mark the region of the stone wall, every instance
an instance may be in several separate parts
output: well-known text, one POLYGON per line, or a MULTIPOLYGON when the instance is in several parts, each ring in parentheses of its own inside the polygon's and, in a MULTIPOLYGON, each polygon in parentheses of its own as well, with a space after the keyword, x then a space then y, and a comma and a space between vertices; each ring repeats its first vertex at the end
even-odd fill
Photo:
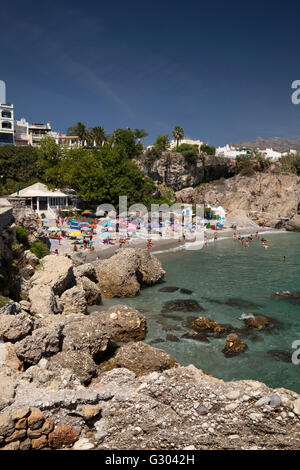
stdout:
POLYGON ((77 432, 72 425, 60 426, 54 427, 54 420, 51 418, 46 418, 40 409, 34 408, 24 407, 11 412, 3 413, 0 417, 0 450, 25 450, 56 449, 72 445, 78 438, 77 432))
POLYGON ((12 206, 7 199, 1 198, 0 201, 0 235, 2 234, 5 229, 9 226, 13 224, 14 220, 13 214, 13 210, 12 206))

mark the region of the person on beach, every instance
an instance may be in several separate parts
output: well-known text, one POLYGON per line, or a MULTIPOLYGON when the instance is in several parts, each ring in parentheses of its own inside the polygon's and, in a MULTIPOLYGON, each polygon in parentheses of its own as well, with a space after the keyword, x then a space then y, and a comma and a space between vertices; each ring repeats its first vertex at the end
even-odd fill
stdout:
POLYGON ((248 248, 250 247, 250 243, 249 238, 245 244, 245 247, 248 248))
POLYGON ((216 232, 214 234, 214 240, 217 241, 218 240, 218 236, 216 232))
POLYGON ((152 240, 150 239, 148 240, 147 241, 147 249, 149 249, 149 250, 154 246, 152 240))
POLYGON ((56 248, 53 252, 54 254, 58 254, 58 250, 56 248))
POLYGON ((259 238, 259 232, 257 231, 255 235, 258 240, 259 238))
POLYGON ((204 238, 205 244, 205 246, 208 246, 208 238, 206 234, 205 234, 204 238))
POLYGON ((286 256, 283 256, 282 258, 282 262, 283 260, 285 263, 286 259, 286 256))

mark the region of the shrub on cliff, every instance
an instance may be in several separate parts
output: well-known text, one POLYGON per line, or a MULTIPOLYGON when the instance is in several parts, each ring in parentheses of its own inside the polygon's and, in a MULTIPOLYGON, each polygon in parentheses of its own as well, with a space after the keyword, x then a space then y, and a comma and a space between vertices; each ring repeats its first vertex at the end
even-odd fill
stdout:
POLYGON ((47 255, 49 255, 50 251, 46 245, 42 242, 41 241, 37 241, 32 243, 31 243, 29 248, 32 253, 33 253, 40 259, 46 256, 47 255))
POLYGON ((21 226, 16 226, 16 237, 18 242, 23 245, 23 246, 26 250, 29 246, 28 236, 28 232, 21 226))
POLYGON ((177 148, 173 150, 180 153, 184 156, 186 163, 191 164, 196 164, 197 162, 198 157, 199 153, 199 149, 197 145, 186 144, 184 143, 177 147, 177 148))
POLYGON ((208 155, 214 156, 216 153, 216 148, 213 146, 208 145, 206 144, 202 144, 200 148, 200 150, 208 155))

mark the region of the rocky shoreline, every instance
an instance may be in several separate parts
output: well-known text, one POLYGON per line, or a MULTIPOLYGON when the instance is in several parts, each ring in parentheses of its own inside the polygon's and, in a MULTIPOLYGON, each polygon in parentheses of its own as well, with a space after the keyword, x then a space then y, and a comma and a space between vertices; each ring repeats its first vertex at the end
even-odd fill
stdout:
MULTIPOLYGON (((101 303, 102 296, 117 297, 136 295, 142 286, 155 284, 163 278, 164 272, 158 259, 147 250, 123 248, 109 259, 85 263, 77 256, 51 255, 44 258, 37 266, 28 283, 28 301, 9 302, 0 309, 0 449, 16 450, 43 449, 168 449, 298 449, 300 441, 300 394, 282 388, 273 390, 261 383, 250 380, 227 382, 217 379, 192 366, 183 367, 170 355, 143 342, 147 332, 147 319, 143 312, 117 304, 105 311, 89 313, 89 306, 101 303)), ((224 335, 224 354, 243 353, 243 342, 228 327, 198 316, 191 327, 196 335, 224 335)), ((253 328, 260 327, 252 318, 253 328)), ((267 320, 261 319, 265 328, 267 320)))
MULTIPOLYGON (((147 250, 129 247, 114 251, 108 259, 96 257, 87 259, 85 252, 70 255, 49 255, 40 260, 29 251, 20 249, 18 261, 19 276, 26 299, 15 301, 1 296, 0 317, 0 450, 72 449, 77 450, 102 449, 156 449, 160 450, 205 449, 299 449, 300 394, 282 388, 273 390, 261 383, 250 380, 227 382, 217 379, 191 365, 183 368, 170 354, 143 342, 147 334, 147 316, 141 311, 118 304, 118 298, 137 295, 144 286, 150 286, 162 280, 165 274, 160 261, 147 250), (106 310, 99 310, 103 297, 115 298, 117 303, 106 310)), ((203 309, 190 298, 180 302, 165 303, 163 316, 171 315, 174 309, 195 312, 197 316, 190 320, 188 338, 208 342, 211 335, 224 338, 224 355, 230 356, 244 353, 243 330, 234 329, 229 325, 221 325, 200 315, 203 309)), ((270 327, 270 321, 267 317, 244 319, 245 328, 261 329, 270 327)), ((39 236, 38 224, 31 222, 29 229, 35 237, 39 236)), ((9 231, 14 237, 15 230, 12 226, 9 231)))

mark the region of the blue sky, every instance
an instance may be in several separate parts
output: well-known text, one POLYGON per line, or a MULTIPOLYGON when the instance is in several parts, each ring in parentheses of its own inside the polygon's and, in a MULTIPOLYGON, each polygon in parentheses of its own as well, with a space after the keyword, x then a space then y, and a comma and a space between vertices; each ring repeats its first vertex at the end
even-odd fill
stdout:
POLYGON ((8 102, 14 103, 16 118, 26 117, 30 122, 51 122, 53 128, 62 132, 79 120, 90 126, 103 125, 109 132, 118 127, 144 128, 149 134, 144 143, 152 143, 159 134, 170 134, 174 125, 182 125, 187 136, 200 139, 216 145, 262 137, 278 137, 300 138, 300 105, 296 106, 291 103, 291 83, 300 78, 299 1, 225 1, 203 2, 191 0, 139 1, 60 1, 44 2, 16 0, 4 8, 5 21, 1 21, 1 47, 0 78, 6 81, 8 102))

